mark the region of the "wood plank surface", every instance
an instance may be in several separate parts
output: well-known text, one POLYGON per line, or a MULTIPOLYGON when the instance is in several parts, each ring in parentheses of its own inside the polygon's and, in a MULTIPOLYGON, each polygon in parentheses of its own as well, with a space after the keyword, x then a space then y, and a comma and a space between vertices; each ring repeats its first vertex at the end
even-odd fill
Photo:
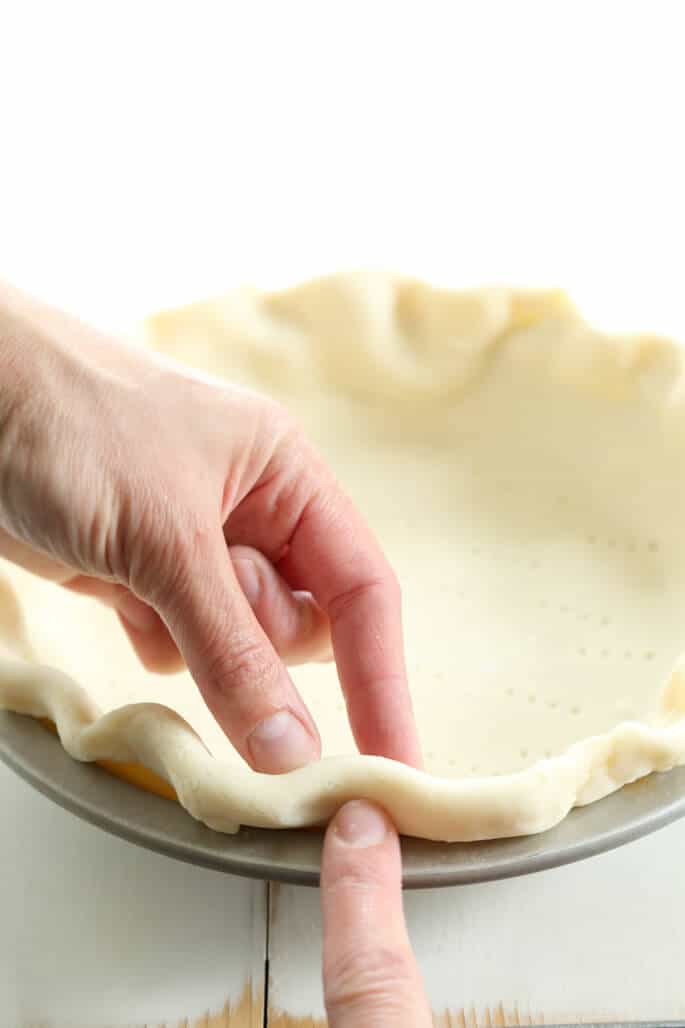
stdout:
MULTIPOLYGON (((0 859, 0 908, 3 914, 0 942, 0 1025, 4 1028, 258 1028, 322 1028, 325 1024, 320 982, 321 932, 317 890, 270 886, 268 1011, 264 1014, 267 903, 264 885, 191 867, 123 843, 65 813, 0 766, 0 797, 4 828, 0 859)), ((615 852, 570 867, 507 882, 405 895, 410 931, 432 1001, 436 1028, 491 1028, 587 1020, 685 1018, 685 978, 681 967, 685 944, 685 879, 682 873, 685 827, 685 821, 615 852)))
MULTIPOLYGON (((522 1025, 615 1020, 685 1020, 685 874, 685 820, 617 851, 570 866, 515 880, 444 890, 407 893, 405 899, 411 937, 425 978, 437 1028, 505 1028, 522 1025)), ((321 929, 317 892, 299 887, 271 887, 269 946, 270 968, 268 1025, 272 1028, 321 1028, 325 1023, 319 972, 321 929)))
POLYGON ((262 884, 187 865, 126 843, 77 819, 40 795, 0 764, 0 810, 2 814, 2 845, 0 849, 0 1028, 178 1028, 262 1028, 266 934, 266 887, 262 884))

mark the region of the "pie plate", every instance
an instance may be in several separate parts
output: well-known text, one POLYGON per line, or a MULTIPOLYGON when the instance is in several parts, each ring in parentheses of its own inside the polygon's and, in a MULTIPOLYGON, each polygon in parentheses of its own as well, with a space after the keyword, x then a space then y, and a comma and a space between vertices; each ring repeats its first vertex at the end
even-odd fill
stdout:
MULTIPOLYGON (((322 834, 319 830, 274 830, 245 828, 233 835, 216 832, 190 817, 179 804, 132 786, 94 764, 77 762, 67 755, 57 738, 32 718, 0 710, 0 759, 38 790, 79 817, 133 843, 186 862, 234 874, 313 886, 319 881, 322 834)), ((663 774, 654 773, 590 805, 575 808, 558 826, 537 835, 472 843, 436 843, 409 837, 402 840, 404 885, 408 888, 427 888, 481 882, 517 876, 566 864, 615 848, 654 831, 685 815, 685 766, 663 774)))

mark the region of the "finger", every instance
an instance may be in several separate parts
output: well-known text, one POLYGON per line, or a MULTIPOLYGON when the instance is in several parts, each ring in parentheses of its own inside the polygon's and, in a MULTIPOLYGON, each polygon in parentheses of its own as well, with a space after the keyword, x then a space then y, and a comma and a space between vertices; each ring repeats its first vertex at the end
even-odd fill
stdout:
MULTIPOLYGON (((158 674, 174 674, 184 669, 185 662, 165 624, 151 608, 147 607, 144 615, 137 614, 135 621, 120 608, 116 609, 119 619, 139 660, 148 671, 158 674), (155 621, 148 615, 153 615, 155 621), (146 626, 141 628, 140 623, 146 626)), ((126 603, 126 609, 130 609, 130 603, 126 603)))
POLYGON ((259 552, 249 547, 235 546, 229 550, 235 573, 242 590, 262 628, 280 657, 288 663, 299 664, 311 661, 327 661, 332 659, 330 628, 327 616, 309 593, 292 591, 270 562, 259 552))
POLYGON ((71 591, 92 597, 116 611, 120 621, 138 657, 145 668, 154 673, 169 674, 182 670, 184 662, 174 641, 161 618, 150 606, 139 599, 124 586, 87 576, 77 576, 62 584, 71 591))
POLYGON ((243 594, 230 561, 223 535, 197 535, 192 553, 181 545, 173 580, 156 587, 153 603, 165 621, 210 710, 236 748, 253 768, 268 773, 281 773, 309 763, 320 755, 320 741, 313 720, 243 594))
MULTIPOLYGON (((309 593, 293 592, 264 556, 252 547, 238 546, 230 549, 235 572, 243 592, 268 638, 281 658, 291 664, 332 660, 329 619, 309 593)), ((163 622, 153 609, 121 585, 88 576, 77 576, 62 584, 72 591, 91 596, 117 611, 120 620, 140 660, 147 669, 156 673, 172 673, 181 670, 185 665, 176 645, 163 622)))
POLYGON ((319 494, 307 504, 298 521, 286 554, 277 567, 289 583, 309 590, 327 613, 330 621, 334 653, 354 737, 361 752, 382 755, 420 767, 422 762, 419 742, 406 675, 401 617, 401 599, 398 583, 370 531, 350 501, 331 483, 323 494, 319 494))
POLYGON ((397 835, 385 813, 367 802, 355 801, 344 805, 327 830, 322 857, 321 896, 324 927, 323 960, 324 993, 330 1028, 357 1028, 361 1025, 380 1028, 430 1028, 432 1020, 418 969, 409 943, 402 906, 400 849, 397 835))

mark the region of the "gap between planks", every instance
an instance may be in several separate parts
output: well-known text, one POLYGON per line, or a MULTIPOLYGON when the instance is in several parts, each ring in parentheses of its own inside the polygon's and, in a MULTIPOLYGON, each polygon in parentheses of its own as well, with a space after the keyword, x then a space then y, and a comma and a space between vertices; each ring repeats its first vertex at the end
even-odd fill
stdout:
MULTIPOLYGON (((516 1007, 506 1009, 502 1003, 484 1008, 477 1012, 473 1006, 451 1011, 433 1012, 433 1020, 434 1028, 526 1028, 545 1024, 544 1014, 538 1013, 534 1016, 522 1012, 516 1007)), ((266 982, 266 999, 268 1007, 264 1021, 265 1028, 327 1028, 327 1019, 309 1016, 295 1016, 273 1006, 269 1001, 268 976, 266 982)), ((268 947, 271 936, 271 928, 279 910, 280 886, 276 883, 270 883, 267 896, 267 958, 266 975, 269 975, 271 953, 268 947)), ((320 974, 320 967, 312 968, 312 974, 320 974)))
MULTIPOLYGON (((270 940, 270 929, 279 907, 279 885, 270 884, 267 888, 266 901, 261 912, 265 918, 264 951, 259 955, 255 952, 255 965, 261 960, 260 977, 265 987, 255 989, 251 981, 247 982, 239 999, 234 1003, 227 1000, 223 1009, 215 1013, 206 1013, 199 1017, 187 1018, 164 1024, 146 1024, 143 1028, 327 1028, 327 1019, 309 1016, 295 1016, 275 1007, 269 1002, 270 940)), ((434 1028, 532 1028, 546 1024, 544 1016, 541 1012, 534 1016, 515 1007, 507 1008, 501 1003, 476 1010, 473 1006, 433 1013, 434 1028)), ((319 974, 319 967, 311 969, 313 974, 319 974)))
POLYGON ((238 1000, 227 999, 222 1010, 165 1022, 148 1022, 141 1028, 263 1028, 266 1024, 266 1006, 268 963, 269 883, 256 882, 250 883, 253 889, 252 896, 251 938, 246 944, 251 951, 250 972, 238 1000))

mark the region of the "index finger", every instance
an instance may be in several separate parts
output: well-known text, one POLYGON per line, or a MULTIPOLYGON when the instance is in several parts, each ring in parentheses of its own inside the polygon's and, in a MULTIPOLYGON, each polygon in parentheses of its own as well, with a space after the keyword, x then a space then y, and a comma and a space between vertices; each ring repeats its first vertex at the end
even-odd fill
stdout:
POLYGON ((401 596, 398 582, 373 535, 352 503, 333 482, 327 482, 325 488, 314 495, 305 506, 289 544, 288 552, 279 565, 288 579, 311 593, 328 614, 334 653, 352 731, 360 752, 385 756, 418 767, 423 763, 406 675, 401 614, 401 596))
POLYGON ((379 1028, 428 1028, 432 1023, 429 1006, 407 933, 402 904, 400 847, 396 832, 383 811, 366 802, 352 801, 340 810, 326 832, 321 865, 321 903, 324 923, 323 960, 324 993, 330 1028, 355 1028, 373 1025, 379 1028))

